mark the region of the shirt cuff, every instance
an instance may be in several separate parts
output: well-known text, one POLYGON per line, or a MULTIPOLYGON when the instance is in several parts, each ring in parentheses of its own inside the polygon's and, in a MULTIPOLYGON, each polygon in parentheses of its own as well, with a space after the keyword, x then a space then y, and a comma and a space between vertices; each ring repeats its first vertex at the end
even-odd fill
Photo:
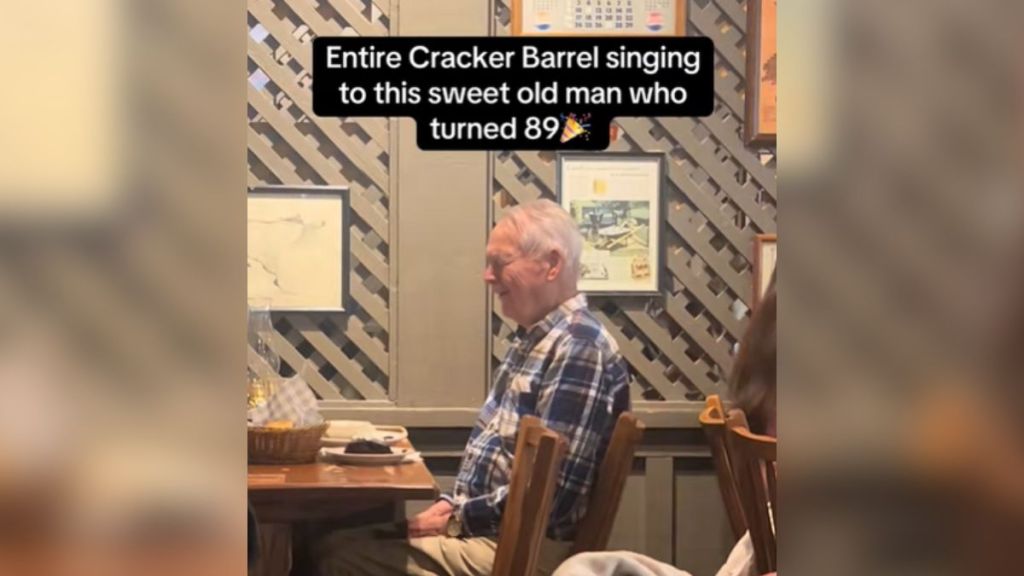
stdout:
POLYGON ((497 516, 493 506, 488 500, 488 495, 465 500, 454 512, 460 514, 462 527, 463 536, 492 536, 498 533, 497 516))

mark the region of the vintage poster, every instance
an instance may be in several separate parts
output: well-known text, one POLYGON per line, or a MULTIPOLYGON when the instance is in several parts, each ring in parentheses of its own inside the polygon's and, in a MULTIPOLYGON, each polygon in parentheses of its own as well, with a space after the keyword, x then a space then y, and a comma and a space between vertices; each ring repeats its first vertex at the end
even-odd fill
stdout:
POLYGON ((559 155, 558 172, 561 203, 577 223, 584 239, 580 291, 598 293, 657 293, 659 286, 660 268, 662 155, 606 154, 572 155, 559 155))

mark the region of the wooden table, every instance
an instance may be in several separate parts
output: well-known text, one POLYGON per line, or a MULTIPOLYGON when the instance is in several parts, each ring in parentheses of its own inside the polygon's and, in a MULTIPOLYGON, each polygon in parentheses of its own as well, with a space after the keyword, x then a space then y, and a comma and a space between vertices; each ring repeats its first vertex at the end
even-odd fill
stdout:
MULTIPOLYGON (((406 500, 433 500, 439 493, 435 479, 423 463, 419 462, 390 466, 354 466, 318 462, 304 465, 249 465, 248 470, 248 495, 261 526, 263 566, 261 574, 287 575, 289 569, 288 554, 294 524, 302 522, 340 520, 359 514, 372 514, 376 520, 388 515, 393 519, 406 500)), ((406 440, 398 446, 411 447, 406 440)))

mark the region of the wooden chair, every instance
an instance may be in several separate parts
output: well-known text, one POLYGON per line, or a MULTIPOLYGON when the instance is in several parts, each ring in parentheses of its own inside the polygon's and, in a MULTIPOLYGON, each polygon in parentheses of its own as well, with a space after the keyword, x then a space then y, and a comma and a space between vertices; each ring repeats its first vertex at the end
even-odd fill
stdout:
POLYGON ((632 413, 626 412, 621 414, 616 424, 603 461, 598 471, 592 494, 589 500, 587 512, 581 522, 573 548, 572 554, 584 552, 605 550, 620 503, 626 481, 631 471, 636 449, 642 439, 645 426, 632 413))
POLYGON ((520 421, 511 479, 498 536, 498 540, 492 576, 529 576, 535 573, 541 544, 546 532, 550 515, 555 487, 567 449, 567 441, 558 434, 544 427, 539 418, 525 415, 520 421))
POLYGON ((776 481, 777 477, 777 442, 775 438, 751 433, 742 412, 734 410, 729 412, 727 422, 729 452, 745 517, 747 521, 754 550, 758 573, 763 574, 777 571, 776 542, 775 528, 778 516, 776 481))
POLYGON ((735 539, 739 540, 747 530, 747 524, 740 501, 736 485, 736 480, 727 449, 725 412, 720 399, 718 395, 709 395, 706 400, 705 408, 699 416, 699 420, 709 443, 716 472, 720 491, 726 511, 735 539))

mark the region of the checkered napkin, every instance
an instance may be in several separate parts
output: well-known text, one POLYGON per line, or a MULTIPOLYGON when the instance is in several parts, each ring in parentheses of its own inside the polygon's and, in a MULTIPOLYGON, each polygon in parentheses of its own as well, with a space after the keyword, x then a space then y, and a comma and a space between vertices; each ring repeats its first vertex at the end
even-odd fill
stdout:
POLYGON ((268 421, 277 420, 291 420, 297 428, 313 426, 323 422, 317 407, 317 399, 301 374, 298 374, 279 383, 276 390, 266 403, 250 410, 249 415, 250 426, 264 426, 268 421))

